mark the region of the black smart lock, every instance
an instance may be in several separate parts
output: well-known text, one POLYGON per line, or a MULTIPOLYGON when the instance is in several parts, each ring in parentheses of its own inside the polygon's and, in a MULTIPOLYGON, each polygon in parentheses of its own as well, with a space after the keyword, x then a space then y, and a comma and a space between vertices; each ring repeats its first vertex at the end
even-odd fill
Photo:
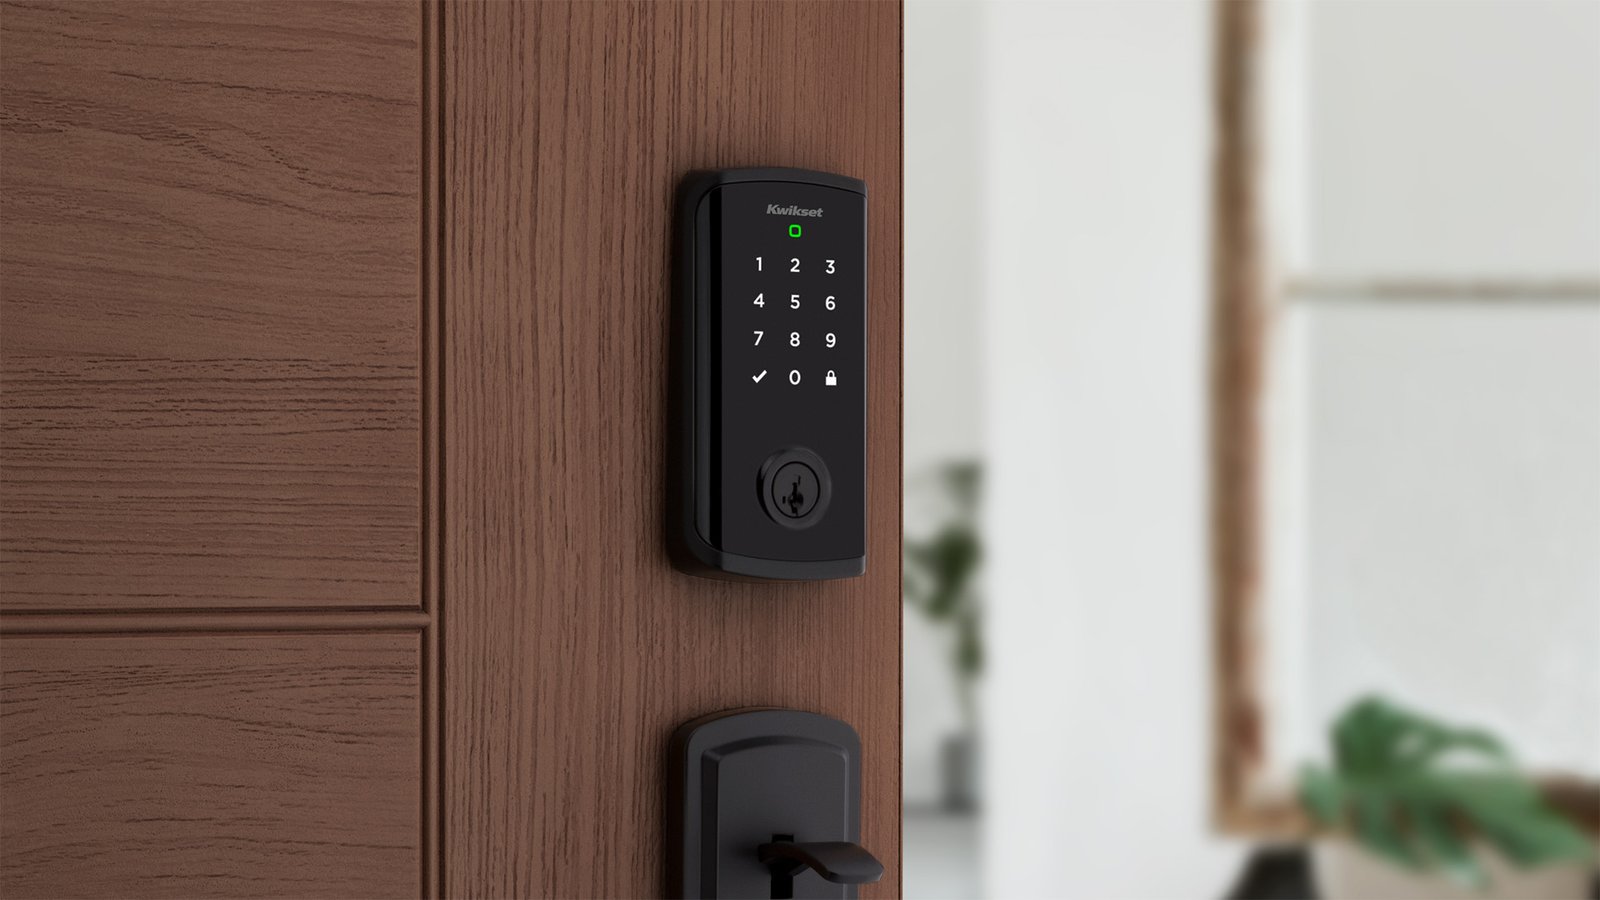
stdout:
POLYGON ((699 173, 686 179, 678 196, 672 440, 673 474, 668 529, 674 560, 684 570, 715 577, 787 580, 831 579, 861 575, 865 569, 866 413, 866 192, 864 182, 843 176, 794 169, 758 168, 699 173))

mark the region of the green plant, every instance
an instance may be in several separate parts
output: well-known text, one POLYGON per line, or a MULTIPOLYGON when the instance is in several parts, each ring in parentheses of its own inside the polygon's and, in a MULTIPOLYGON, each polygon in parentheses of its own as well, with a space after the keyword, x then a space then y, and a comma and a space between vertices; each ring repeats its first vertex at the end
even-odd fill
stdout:
POLYGON ((973 460, 947 464, 938 471, 938 485, 951 505, 951 515, 928 539, 904 541, 904 593, 907 604, 934 622, 952 628, 951 659, 956 678, 959 704, 969 725, 975 720, 975 683, 983 664, 980 605, 973 581, 982 553, 977 524, 981 484, 981 465, 973 460))
POLYGON ((1326 828, 1347 829, 1362 846, 1396 864, 1417 871, 1439 871, 1464 884, 1482 888, 1488 878, 1470 846, 1477 841, 1489 845, 1515 865, 1529 867, 1560 861, 1590 861, 1594 848, 1583 833, 1548 805, 1535 784, 1517 769, 1504 743, 1484 731, 1446 725, 1376 697, 1358 700, 1339 716, 1331 730, 1333 767, 1306 766, 1300 778, 1300 800, 1313 819, 1326 828))

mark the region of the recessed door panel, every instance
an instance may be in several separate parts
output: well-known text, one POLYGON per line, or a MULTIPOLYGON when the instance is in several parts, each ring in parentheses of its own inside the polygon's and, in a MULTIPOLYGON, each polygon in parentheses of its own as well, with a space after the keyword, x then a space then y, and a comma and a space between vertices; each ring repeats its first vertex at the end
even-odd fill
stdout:
POLYGON ((0 18, 0 198, 0 413, 4 422, 0 487, 0 605, 9 610, 417 605, 420 601, 421 437, 420 404, 422 33, 417 3, 8 4, 0 18))
POLYGON ((29 635, 0 638, 0 790, 0 893, 13 897, 82 896, 410 896, 421 890, 422 769, 420 641, 415 632, 362 634, 29 635))

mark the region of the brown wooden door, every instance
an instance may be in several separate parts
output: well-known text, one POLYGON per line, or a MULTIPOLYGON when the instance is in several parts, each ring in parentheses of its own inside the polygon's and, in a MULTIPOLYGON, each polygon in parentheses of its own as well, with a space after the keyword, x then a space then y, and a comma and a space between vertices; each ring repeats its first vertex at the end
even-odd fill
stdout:
POLYGON ((706 712, 748 705, 796 706, 849 720, 864 740, 864 841, 890 868, 865 897, 899 893, 900 7, 891 3, 185 4, 4 4, 0 11, 0 894, 7 896, 649 896, 665 891, 663 758, 672 728, 706 712), (734 584, 691 578, 670 568, 663 545, 670 203, 677 180, 693 168, 792 165, 863 177, 870 187, 869 559, 866 577, 819 585, 734 584))

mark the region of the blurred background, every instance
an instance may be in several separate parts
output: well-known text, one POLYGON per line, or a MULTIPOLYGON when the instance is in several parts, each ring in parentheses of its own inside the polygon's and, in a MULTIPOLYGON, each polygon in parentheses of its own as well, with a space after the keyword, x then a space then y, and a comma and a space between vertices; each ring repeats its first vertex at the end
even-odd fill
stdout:
POLYGON ((905 13, 905 883, 908 897, 1592 896, 1600 738, 1600 7, 1594 0, 1170 2, 907 2, 905 13))

